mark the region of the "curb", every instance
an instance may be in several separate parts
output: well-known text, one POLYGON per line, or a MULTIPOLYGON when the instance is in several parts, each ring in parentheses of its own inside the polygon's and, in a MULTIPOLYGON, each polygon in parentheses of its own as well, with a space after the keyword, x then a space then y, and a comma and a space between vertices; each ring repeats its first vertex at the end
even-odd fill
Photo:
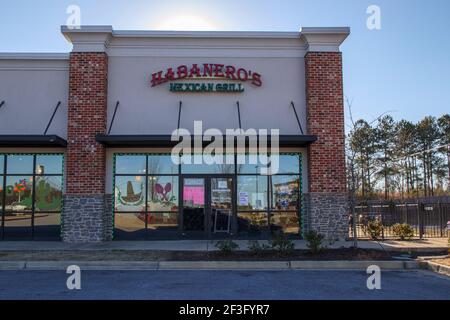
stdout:
POLYGON ((26 262, 24 261, 0 261, 0 270, 21 270, 26 268, 26 262))
MULTIPOLYGON (((26 263, 24 269, 31 270, 66 270, 68 266, 73 265, 79 266, 81 270, 105 270, 103 271, 112 270, 118 271, 125 270, 158 270, 158 261, 30 261, 26 263)), ((0 269, 2 267, 0 263, 0 269)))
MULTIPOLYGON (((384 250, 390 252, 396 252, 394 253, 403 252, 411 252, 415 253, 420 252, 438 253, 449 250, 448 249, 448 247, 434 247, 430 248, 410 247, 401 248, 397 247, 385 247, 384 245, 384 250)), ((380 247, 380 249, 372 248, 375 250, 382 250, 380 247)))
POLYGON ((182 269, 187 270, 197 270, 201 269, 206 270, 275 270, 286 270, 290 269, 291 261, 160 261, 159 264, 159 269, 164 270, 178 270, 182 269))
POLYGON ((447 266, 443 265, 433 262, 428 261, 424 261, 423 263, 427 269, 436 273, 442 274, 450 277, 450 266, 447 266))
POLYGON ((291 269, 321 269, 325 270, 329 269, 346 270, 366 270, 368 266, 374 265, 378 265, 381 269, 394 270, 406 270, 419 269, 420 265, 418 262, 414 261, 291 261, 291 269))
MULTIPOLYGON (((369 265, 376 265, 385 270, 410 270, 428 267, 417 261, 0 261, 0 270, 66 270, 68 266, 73 265, 79 266, 81 270, 112 270, 116 271, 137 270, 149 271, 164 270, 366 270, 369 265)), ((445 270, 441 265, 439 269, 445 270)), ((448 271, 450 276, 450 267, 448 269, 448 271)))

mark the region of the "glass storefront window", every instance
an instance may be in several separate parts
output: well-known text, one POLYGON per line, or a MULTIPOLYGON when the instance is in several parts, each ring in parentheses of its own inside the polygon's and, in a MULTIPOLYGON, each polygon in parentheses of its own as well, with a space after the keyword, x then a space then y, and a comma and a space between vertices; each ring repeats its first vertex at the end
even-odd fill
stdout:
POLYGON ((62 174, 63 162, 63 156, 61 155, 37 155, 36 158, 36 171, 35 171, 37 175, 54 174, 62 174))
POLYGON ((54 240, 58 240, 60 236, 61 214, 59 213, 46 213, 38 212, 40 213, 35 213, 34 218, 34 229, 35 237, 40 240, 47 240, 45 241, 54 240))
POLYGON ((145 176, 116 176, 115 181, 115 188, 114 192, 115 198, 115 210, 119 212, 145 212, 145 176))
POLYGON ((162 174, 170 174, 177 175, 178 173, 178 165, 174 163, 173 163, 172 159, 170 155, 149 155, 148 158, 148 173, 151 174, 155 175, 162 174))
POLYGON ((64 156, 60 154, 0 154, 2 170, 3 174, 0 178, 0 205, 4 210, 4 239, 22 239, 55 240, 60 238, 60 215, 62 199, 63 163, 64 156), (6 171, 2 169, 6 159, 6 171), (36 166, 32 167, 34 162, 36 166))
POLYGON ((4 189, 3 191, 4 185, 4 180, 3 176, 0 176, 0 220, 1 218, 1 213, 3 209, 3 199, 4 189))
POLYGON ((299 234, 300 230, 300 225, 299 216, 297 211, 283 211, 279 212, 277 211, 273 211, 270 218, 271 232, 282 232, 286 234, 299 234))
POLYGON ((7 176, 6 181, 6 187, 5 194, 6 192, 5 203, 5 211, 7 212, 11 211, 20 212, 27 211, 31 211, 32 207, 33 176, 7 176))
POLYGON ((62 176, 37 176, 35 185, 36 189, 35 196, 35 211, 61 211, 62 189, 62 176))
POLYGON ((278 173, 281 174, 299 174, 300 172, 301 154, 280 154, 279 157, 279 169, 278 173))
POLYGON ((114 217, 115 227, 114 232, 115 236, 121 239, 126 240, 132 239, 135 240, 143 240, 145 239, 146 213, 116 213, 114 217))
POLYGON ((234 174, 234 165, 220 164, 222 165, 215 164, 211 165, 199 164, 182 164, 182 168, 181 169, 183 174, 234 174))
POLYGON ((248 230, 259 231, 265 230, 270 227, 270 232, 276 232, 280 231, 287 234, 298 234, 300 229, 299 209, 301 162, 301 153, 294 153, 290 154, 279 154, 279 169, 276 174, 269 176, 260 176, 261 168, 267 167, 267 160, 271 160, 265 155, 245 154, 245 164, 238 164, 237 169, 238 173, 237 188, 238 221, 239 233, 252 233, 248 230), (261 210, 266 212, 258 212, 255 210, 261 210), (268 191, 268 184, 270 188, 268 191))
MULTIPOLYGON (((114 208, 116 218, 115 227, 118 232, 114 237, 121 239, 137 239, 143 235, 146 239, 160 236, 165 237, 170 229, 173 235, 180 231, 179 221, 183 222, 182 230, 192 230, 186 227, 189 223, 188 215, 189 211, 213 210, 216 205, 225 210, 222 202, 218 202, 216 198, 225 197, 232 199, 232 224, 238 233, 257 236, 267 232, 281 231, 290 234, 298 234, 300 229, 299 200, 301 185, 301 153, 280 154, 280 171, 272 176, 260 175, 260 168, 265 167, 267 158, 253 157, 249 154, 245 155, 247 163, 239 165, 230 165, 184 164, 180 166, 173 164, 170 154, 116 155, 114 208), (221 187, 212 176, 202 176, 216 174, 228 175, 219 179, 229 179, 228 194, 222 192, 221 187), (130 228, 130 220, 138 221, 138 228, 130 228), (211 207, 207 206, 205 199, 211 202, 211 207), (130 173, 126 166, 135 168, 130 173), (183 203, 179 203, 182 192, 183 203), (182 182, 184 188, 179 188, 182 182), (179 205, 184 206, 180 211, 179 205), (125 233, 125 229, 131 229, 125 233), (208 197, 206 192, 210 192, 208 197)), ((202 215, 197 215, 202 230, 205 226, 202 215)), ((199 163, 201 155, 196 154, 195 157, 199 163)))
POLYGON ((181 172, 184 174, 234 174, 235 170, 235 164, 226 164, 226 156, 222 156, 222 164, 217 164, 215 163, 210 165, 205 163, 201 155, 196 154, 192 156, 187 155, 185 159, 190 158, 190 163, 181 163, 181 172))
POLYGON ((33 170, 33 155, 20 155, 16 154, 18 155, 8 155, 7 164, 7 174, 32 174, 33 170))
POLYGON ((0 155, 0 174, 3 174, 4 172, 4 160, 5 156, 1 154, 0 155))
POLYGON ((148 211, 152 212, 173 211, 178 211, 178 195, 179 191, 178 186, 178 176, 149 176, 148 179, 148 211))
POLYGON ((152 154, 132 155, 120 154, 115 156, 115 171, 114 192, 115 228, 114 239, 145 239, 157 235, 164 237, 176 230, 178 225, 179 185, 178 177, 179 171, 179 166, 173 163, 170 154, 152 154))
POLYGON ((299 183, 300 181, 299 176, 290 175, 292 176, 271 176, 270 179, 272 182, 272 208, 275 210, 290 210, 294 211, 298 210, 299 198, 299 183))
POLYGON ((238 212, 237 217, 238 230, 239 234, 244 235, 248 235, 249 237, 254 236, 259 236, 263 232, 268 230, 268 221, 267 212, 259 211, 250 211, 248 212, 238 212))
POLYGON ((173 229, 170 231, 176 231, 178 224, 178 211, 174 212, 150 212, 147 214, 148 228, 153 232, 159 232, 162 228, 165 231, 170 228, 173 229))
MULTIPOLYGON (((238 173, 243 174, 260 174, 262 168, 268 167, 267 163, 272 159, 266 155, 262 154, 261 155, 253 154, 247 154, 245 155, 240 155, 241 157, 245 157, 245 163, 243 164, 239 162, 239 156, 237 159, 238 163, 237 167, 238 173)), ((300 168, 301 154, 279 154, 278 157, 279 164, 277 174, 299 174, 300 168)))
POLYGON ((239 211, 248 210, 266 210, 268 206, 267 189, 267 176, 238 176, 237 185, 237 207, 239 211))
POLYGON ((4 216, 5 221, 4 228, 4 240, 27 240, 31 239, 32 233, 32 212, 5 212, 5 218, 4 216))
POLYGON ((236 159, 237 159, 237 170, 238 174, 260 174, 260 168, 268 166, 264 163, 267 163, 267 157, 266 155, 250 154, 239 154, 236 159))
POLYGON ((146 155, 117 155, 115 158, 115 172, 118 174, 146 174, 146 155))

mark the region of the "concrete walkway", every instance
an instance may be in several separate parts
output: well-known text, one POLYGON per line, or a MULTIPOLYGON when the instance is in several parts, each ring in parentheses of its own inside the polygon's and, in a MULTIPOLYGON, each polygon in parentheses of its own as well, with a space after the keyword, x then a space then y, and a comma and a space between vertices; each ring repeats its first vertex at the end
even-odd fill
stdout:
MULTIPOLYGON (((80 250, 144 250, 167 251, 217 251, 215 245, 216 241, 206 240, 175 240, 173 241, 116 241, 96 243, 74 243, 54 242, 32 241, 0 241, 0 251, 29 251, 33 250, 52 251, 62 251, 67 250, 71 251, 80 250)), ((435 252, 448 249, 447 238, 437 238, 435 239, 430 239, 407 241, 386 241, 382 242, 368 241, 358 241, 358 247, 365 249, 370 249, 392 251, 420 251, 435 252)), ((331 249, 348 248, 353 246, 353 241, 338 241, 333 243, 325 243, 324 245, 331 249)), ((295 249, 307 249, 306 241, 302 240, 295 240, 295 249)), ((235 240, 239 245, 241 250, 248 250, 248 240, 235 240)), ((259 241, 262 243, 267 241, 259 241)))

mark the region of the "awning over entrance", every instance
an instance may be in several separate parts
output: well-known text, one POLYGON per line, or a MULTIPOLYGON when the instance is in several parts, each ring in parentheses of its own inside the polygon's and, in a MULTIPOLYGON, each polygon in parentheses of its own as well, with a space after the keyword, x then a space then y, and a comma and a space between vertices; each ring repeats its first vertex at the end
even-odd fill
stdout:
POLYGON ((0 147, 61 147, 65 148, 67 145, 67 141, 64 139, 56 135, 0 135, 0 147))
MULTIPOLYGON (((171 141, 171 135, 110 135, 98 134, 96 137, 96 141, 108 147, 174 147, 179 141, 171 141)), ((317 136, 313 135, 279 135, 279 147, 306 147, 317 140, 317 136)), ((267 137, 267 143, 270 147, 270 137, 267 137)), ((208 145, 211 141, 204 141, 203 144, 208 145)), ((246 140, 246 145, 248 145, 248 137, 246 140)), ((192 137, 191 137, 194 142, 193 135, 192 137)), ((225 143, 225 136, 223 140, 225 143)))

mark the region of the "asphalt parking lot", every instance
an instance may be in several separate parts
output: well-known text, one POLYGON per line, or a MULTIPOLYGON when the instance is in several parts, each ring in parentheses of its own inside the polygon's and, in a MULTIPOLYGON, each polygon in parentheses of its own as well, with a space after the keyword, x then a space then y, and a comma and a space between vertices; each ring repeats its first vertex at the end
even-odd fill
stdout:
POLYGON ((65 284, 69 275, 62 271, 42 271, 23 270, 19 271, 0 271, 0 299, 117 299, 179 299, 183 300, 242 299, 248 300, 257 299, 269 300, 278 299, 288 300, 307 299, 424 299, 450 300, 450 278, 426 271, 419 270, 411 271, 381 271, 381 290, 369 290, 366 285, 368 275, 364 271, 348 270, 292 270, 264 271, 178 270, 138 271, 81 271, 81 290, 69 290, 65 284))

